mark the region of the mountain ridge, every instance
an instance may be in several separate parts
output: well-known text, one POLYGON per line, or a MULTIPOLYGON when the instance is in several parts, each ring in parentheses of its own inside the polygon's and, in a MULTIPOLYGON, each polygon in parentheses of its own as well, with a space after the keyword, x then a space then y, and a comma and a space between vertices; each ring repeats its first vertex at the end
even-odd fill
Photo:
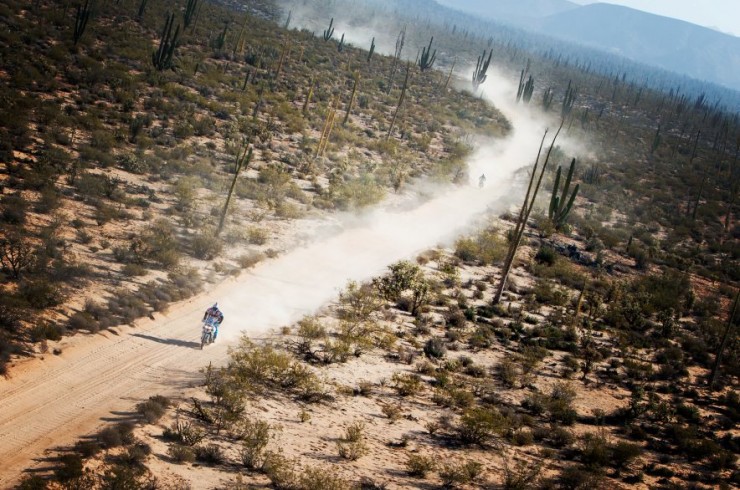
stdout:
POLYGON ((505 0, 493 4, 480 0, 436 0, 439 4, 553 37, 619 55, 634 61, 713 83, 735 90, 740 90, 740 37, 678 19, 609 3, 597 3, 581 5, 565 0, 505 0))

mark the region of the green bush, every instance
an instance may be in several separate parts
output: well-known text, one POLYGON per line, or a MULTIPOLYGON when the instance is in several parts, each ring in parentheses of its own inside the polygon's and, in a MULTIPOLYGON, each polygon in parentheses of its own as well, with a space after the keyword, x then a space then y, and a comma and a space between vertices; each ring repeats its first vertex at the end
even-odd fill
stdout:
POLYGON ((508 427, 508 423, 498 410, 492 407, 476 407, 466 411, 459 420, 456 430, 458 439, 464 444, 471 444, 484 445, 495 435, 503 432, 508 427))
POLYGON ((429 472, 433 471, 436 467, 435 459, 432 457, 420 454, 410 454, 406 462, 406 466, 408 474, 413 477, 421 478, 425 478, 429 472))
POLYGON ((63 327, 48 321, 41 321, 29 329, 29 340, 34 343, 46 340, 59 341, 64 333, 63 327))
POLYGON ((237 432, 238 436, 242 441, 241 460, 243 465, 249 469, 254 470, 262 468, 265 461, 266 453, 266 448, 271 436, 272 427, 266 421, 254 421, 246 419, 240 423, 237 432))

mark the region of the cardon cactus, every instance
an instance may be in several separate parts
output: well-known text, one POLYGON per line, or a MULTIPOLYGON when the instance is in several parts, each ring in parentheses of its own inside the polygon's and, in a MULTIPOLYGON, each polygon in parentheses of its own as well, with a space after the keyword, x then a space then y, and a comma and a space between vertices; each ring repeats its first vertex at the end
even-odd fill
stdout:
POLYGON ((557 170, 550 203, 548 216, 558 230, 562 228, 566 221, 575 199, 579 190, 579 184, 576 185, 569 197, 568 194, 574 171, 576 160, 574 157, 571 162, 570 166, 562 194, 559 196, 559 191, 562 168, 559 166, 557 170))

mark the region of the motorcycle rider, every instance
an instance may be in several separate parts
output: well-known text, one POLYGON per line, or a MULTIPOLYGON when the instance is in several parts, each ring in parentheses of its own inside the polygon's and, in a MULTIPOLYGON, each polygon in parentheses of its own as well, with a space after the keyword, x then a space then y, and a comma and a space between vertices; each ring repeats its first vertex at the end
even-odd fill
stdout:
POLYGON ((220 324, 223 322, 224 316, 218 307, 218 303, 214 303, 214 304, 204 312, 203 322, 209 323, 214 326, 214 334, 213 339, 215 343, 217 337, 220 324))

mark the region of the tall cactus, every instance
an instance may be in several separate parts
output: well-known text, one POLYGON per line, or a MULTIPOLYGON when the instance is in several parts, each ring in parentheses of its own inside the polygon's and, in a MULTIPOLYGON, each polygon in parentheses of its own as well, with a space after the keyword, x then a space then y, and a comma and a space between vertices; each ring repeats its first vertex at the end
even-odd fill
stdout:
POLYGON ((190 26, 194 18, 196 11, 198 7, 198 0, 187 0, 187 2, 184 13, 184 25, 186 29, 190 26))
POLYGON ((487 74, 486 73, 490 63, 492 56, 492 50, 490 51, 487 60, 486 57, 486 50, 484 49, 483 53, 479 58, 478 56, 476 67, 473 73, 472 80, 473 85, 475 90, 477 90, 479 86, 485 82, 487 78, 487 74))
POLYGON ((333 21, 334 21, 333 16, 330 21, 330 23, 328 29, 324 30, 323 33, 323 37, 324 41, 329 41, 332 37, 334 32, 333 21))
POLYGON ((351 97, 349 102, 347 106, 346 112, 342 124, 344 126, 346 126, 355 100, 357 88, 360 80, 360 73, 355 71, 354 76, 354 82, 351 97))
POLYGON ((562 228, 566 221, 579 189, 579 184, 576 185, 569 197, 568 196, 576 161, 573 157, 567 176, 562 193, 559 197, 559 190, 562 168, 560 165, 557 170, 551 198, 548 215, 549 218, 558 230, 562 228))
POLYGON ((73 37, 74 45, 76 46, 83 34, 93 10, 93 6, 90 5, 90 0, 86 0, 84 5, 78 5, 76 13, 74 29, 73 33, 73 37))
POLYGON ((432 36, 429 43, 428 47, 422 47, 422 51, 418 63, 420 68, 422 72, 432 67, 436 59, 436 48, 433 53, 432 50, 433 36, 432 36))
POLYGON ((571 113, 576 97, 576 88, 572 86, 571 80, 569 83, 565 93, 562 105, 561 114, 562 117, 566 117, 571 113))
POLYGON ((312 77, 309 82, 309 86, 305 101, 302 109, 302 113, 304 116, 307 114, 310 103, 313 95, 315 83, 316 82, 315 77, 312 77))
POLYGON ((253 149, 247 140, 245 141, 242 147, 237 151, 234 168, 234 173, 231 185, 230 185, 225 203, 220 216, 219 225, 217 229, 216 236, 220 234, 223 228, 229 204, 240 172, 248 166, 252 158, 253 153, 253 149))
POLYGON ((229 22, 226 22, 223 30, 216 38, 211 41, 211 46, 214 50, 219 51, 223 49, 225 45, 225 41, 229 26, 229 22))
POLYGON ((525 104, 530 102, 533 93, 534 87, 534 80, 530 74, 525 83, 525 77, 527 74, 527 69, 520 70, 521 71, 517 94, 516 98, 517 102, 524 100, 525 104))
POLYGON ((530 75, 524 87, 522 95, 522 100, 526 103, 530 102, 533 95, 534 89, 534 81, 532 75, 530 75))
POLYGON ((375 37, 373 37, 371 41, 371 43, 367 58, 367 62, 370 62, 375 50, 376 45, 375 44, 375 37))
POLYGON ((171 13, 167 18, 158 50, 152 54, 152 61, 154 66, 159 72, 172 67, 172 61, 177 44, 180 30, 180 25, 178 24, 173 36, 172 33, 172 28, 174 21, 175 14, 171 13))
POLYGON ((405 97, 406 92, 408 85, 411 68, 410 62, 407 62, 407 66, 406 73, 403 86, 401 92, 398 103, 391 122, 388 132, 386 136, 386 141, 391 137, 393 129, 395 125, 396 120, 405 97))
POLYGON ((337 46, 338 52, 343 52, 344 48, 345 34, 343 33, 339 42, 337 46))
POLYGON ((543 97, 542 101, 543 109, 546 113, 550 108, 552 104, 554 98, 554 94, 551 87, 548 87, 543 93, 543 97))
POLYGON ((142 19, 147 5, 148 0, 141 0, 137 13, 137 17, 140 21, 142 19))

